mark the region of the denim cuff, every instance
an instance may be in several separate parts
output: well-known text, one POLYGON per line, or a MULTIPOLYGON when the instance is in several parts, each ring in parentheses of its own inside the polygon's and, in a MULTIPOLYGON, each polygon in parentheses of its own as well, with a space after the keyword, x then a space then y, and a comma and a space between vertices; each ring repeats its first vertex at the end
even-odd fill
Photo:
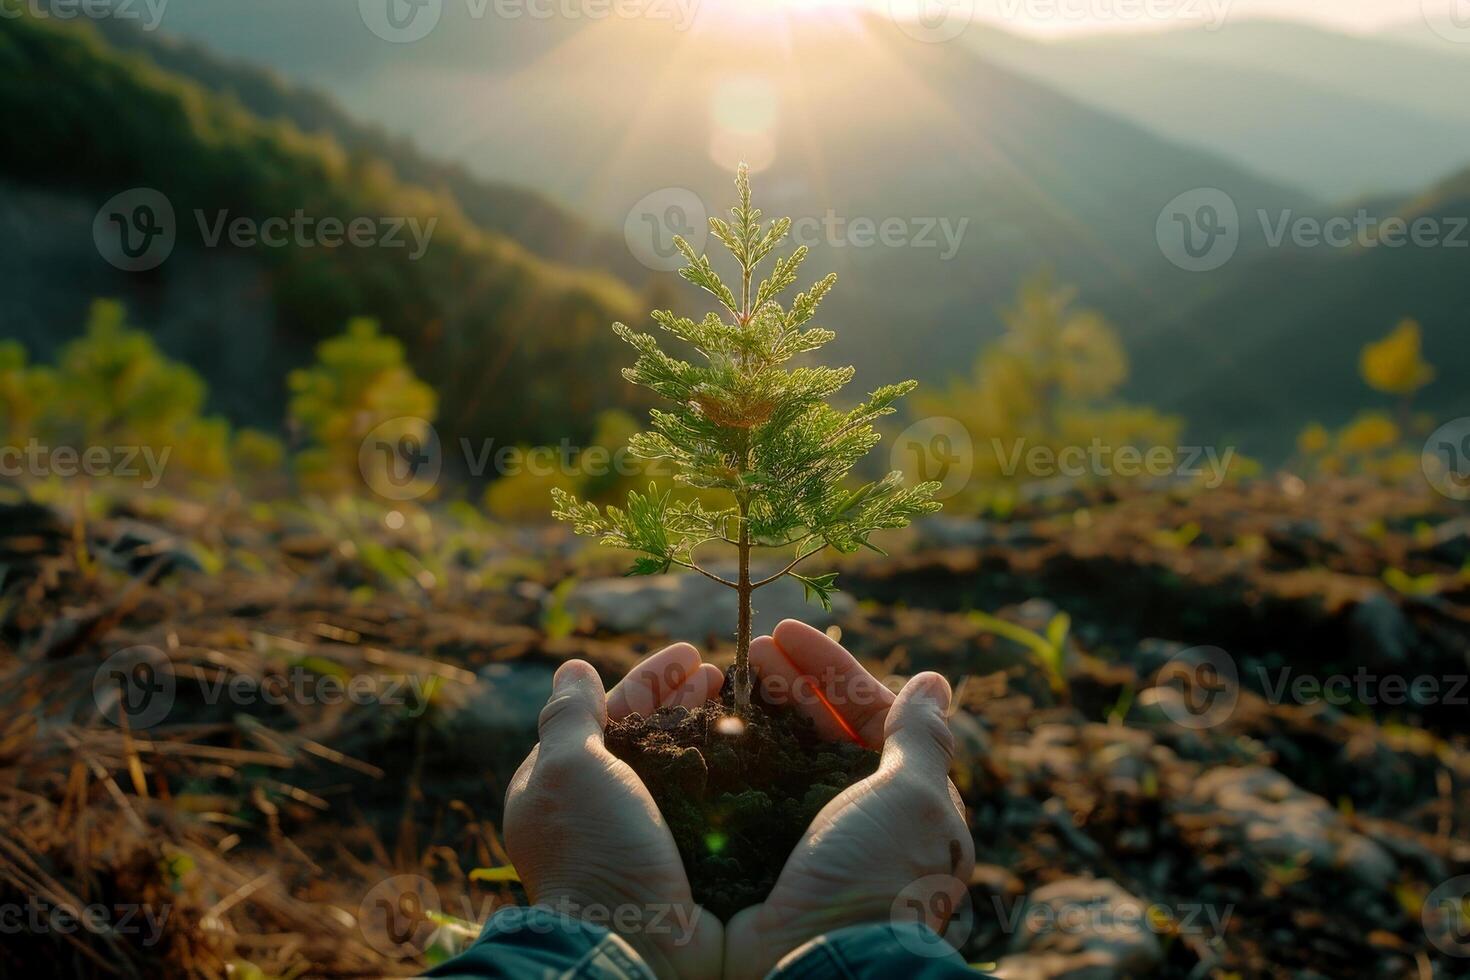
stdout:
POLYGON ((810 940, 783 958, 769 976, 773 980, 815 980, 829 978, 845 980, 874 980, 895 976, 930 979, 984 976, 970 968, 952 946, 926 925, 915 922, 866 924, 843 928, 810 940))
POLYGON ((542 980, 655 980, 651 970, 625 940, 602 927, 547 908, 517 906, 500 909, 489 918, 478 940, 468 950, 424 975, 435 978, 538 978, 542 980))

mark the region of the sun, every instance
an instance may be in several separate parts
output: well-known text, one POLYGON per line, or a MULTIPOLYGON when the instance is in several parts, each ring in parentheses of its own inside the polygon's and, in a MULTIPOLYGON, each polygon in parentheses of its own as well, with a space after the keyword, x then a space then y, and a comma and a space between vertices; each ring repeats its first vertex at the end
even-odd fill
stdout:
POLYGON ((847 23, 855 28, 866 18, 862 15, 876 12, 887 0, 684 0, 697 5, 696 23, 721 29, 760 31, 781 30, 782 26, 816 22, 847 23))
POLYGON ((728 0, 746 9, 791 12, 816 12, 825 9, 844 9, 861 8, 870 6, 869 0, 728 0))
POLYGON ((699 0, 701 7, 720 15, 739 15, 757 17, 797 16, 811 16, 873 9, 875 0, 699 0))

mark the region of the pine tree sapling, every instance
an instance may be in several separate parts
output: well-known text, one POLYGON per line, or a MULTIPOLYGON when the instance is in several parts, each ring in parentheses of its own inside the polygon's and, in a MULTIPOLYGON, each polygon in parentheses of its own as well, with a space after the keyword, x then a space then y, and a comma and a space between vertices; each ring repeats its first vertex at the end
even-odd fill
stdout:
POLYGON ((854 377, 852 367, 788 366, 795 357, 820 349, 835 334, 809 323, 837 278, 831 273, 783 306, 778 298, 793 286, 808 248, 774 256, 790 231, 790 218, 762 224, 762 212, 752 207, 748 169, 742 163, 736 179, 739 198, 730 221, 711 218, 710 231, 733 255, 741 276, 736 293, 682 237, 673 240, 688 264, 679 274, 714 297, 720 308, 698 321, 663 310, 651 314, 658 326, 698 354, 693 363, 667 354, 655 338, 617 323, 613 330, 638 352, 623 377, 658 394, 669 406, 651 412, 651 431, 637 433, 628 444, 636 456, 670 461, 678 484, 728 494, 729 506, 713 508, 696 501, 675 500, 670 492, 629 493, 626 507, 601 508, 554 489, 554 517, 571 522, 577 533, 600 536, 603 543, 639 553, 629 574, 659 574, 681 565, 737 591, 739 608, 734 692, 737 714, 749 715, 751 692, 749 659, 753 593, 789 574, 802 582, 807 594, 829 608, 836 574, 801 574, 797 566, 829 547, 846 554, 867 546, 874 531, 905 526, 914 516, 938 510, 936 482, 906 488, 898 471, 858 487, 848 480, 855 465, 880 439, 872 423, 895 410, 894 402, 916 386, 912 381, 880 387, 865 401, 845 411, 826 404, 854 377), (707 545, 734 548, 738 561, 735 579, 713 573, 703 561, 707 545), (757 549, 777 549, 782 563, 776 572, 752 578, 752 553, 757 549), (769 275, 757 282, 756 269, 772 257, 769 275))

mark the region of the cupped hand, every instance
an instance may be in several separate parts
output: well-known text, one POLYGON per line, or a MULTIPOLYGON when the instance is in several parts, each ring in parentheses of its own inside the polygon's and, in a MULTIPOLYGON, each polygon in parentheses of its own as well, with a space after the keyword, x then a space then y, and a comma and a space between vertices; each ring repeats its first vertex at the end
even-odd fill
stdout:
POLYGON ((792 699, 828 736, 853 738, 883 750, 878 771, 839 794, 820 812, 788 860, 766 902, 739 912, 726 926, 726 978, 764 977, 785 955, 815 937, 848 925, 912 920, 916 912, 936 933, 944 931, 943 911, 959 908, 974 862, 973 843, 958 792, 948 778, 954 743, 945 718, 952 694, 943 676, 928 672, 915 675, 895 698, 835 642, 824 634, 791 620, 755 642, 750 655, 769 698, 769 677, 784 676, 792 699), (821 697, 800 695, 800 691, 821 692, 821 697))
POLYGON ((822 632, 796 620, 783 620, 771 634, 753 640, 749 658, 764 697, 774 704, 792 704, 811 718, 820 736, 832 741, 853 740, 875 750, 883 745, 885 721, 896 695, 867 671, 845 648, 822 632))
POLYGON ((628 941, 660 976, 716 976, 720 971, 723 925, 693 901, 687 876, 670 832, 650 793, 632 769, 605 749, 604 730, 608 719, 670 705, 698 706, 716 695, 724 677, 716 667, 701 664, 697 649, 678 643, 644 660, 606 696, 598 673, 584 661, 567 661, 554 675, 552 696, 538 718, 540 741, 514 775, 507 793, 504 827, 506 847, 532 902, 607 926, 628 941))

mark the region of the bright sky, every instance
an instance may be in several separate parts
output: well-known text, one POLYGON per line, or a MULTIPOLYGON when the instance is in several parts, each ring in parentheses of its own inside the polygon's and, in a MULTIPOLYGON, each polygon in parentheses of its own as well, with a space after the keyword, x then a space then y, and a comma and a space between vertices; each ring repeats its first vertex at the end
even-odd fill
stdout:
MULTIPOLYGON (((1107 30, 1137 30, 1266 18, 1301 20, 1341 30, 1373 31, 1396 24, 1423 22, 1425 5, 1462 3, 1466 0, 865 0, 869 5, 885 11, 891 9, 916 10, 938 16, 947 9, 973 11, 976 20, 1002 24, 1014 30, 1048 35, 1107 30)), ((783 0, 790 6, 817 5, 825 0, 783 0)))

